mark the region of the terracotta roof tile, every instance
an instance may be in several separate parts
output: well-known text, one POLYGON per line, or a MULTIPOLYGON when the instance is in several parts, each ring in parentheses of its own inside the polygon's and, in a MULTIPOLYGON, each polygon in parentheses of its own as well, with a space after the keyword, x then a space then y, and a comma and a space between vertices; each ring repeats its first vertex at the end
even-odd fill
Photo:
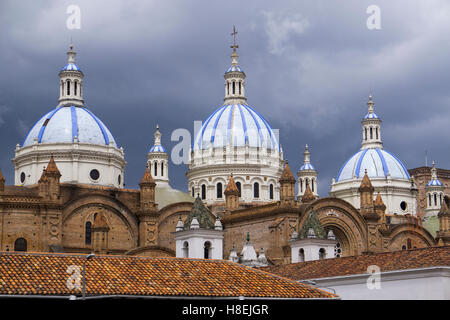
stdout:
MULTIPOLYGON (((174 296, 225 297, 296 298, 336 298, 336 296, 322 290, 262 271, 224 260, 213 260, 178 258, 152 258, 121 256, 96 256, 86 262, 86 295, 174 296)), ((76 278, 75 274, 67 268, 74 265, 82 274, 82 268, 86 255, 23 253, 2 252, 0 256, 0 295, 51 295, 58 296, 81 295, 81 288, 69 288, 70 280, 76 278)), ((80 286, 83 280, 79 278, 80 286)))
POLYGON ((411 269, 441 266, 450 266, 450 246, 432 247, 373 254, 365 254, 357 256, 345 257, 312 261, 298 263, 285 265, 271 266, 260 269, 295 280, 314 279, 361 274, 366 274, 368 266, 373 265, 379 266, 382 272, 411 269))

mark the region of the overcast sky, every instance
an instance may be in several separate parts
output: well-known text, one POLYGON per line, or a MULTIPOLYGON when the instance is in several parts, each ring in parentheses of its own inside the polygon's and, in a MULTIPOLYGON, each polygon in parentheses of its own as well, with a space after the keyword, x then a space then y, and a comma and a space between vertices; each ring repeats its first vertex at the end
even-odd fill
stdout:
MULTIPOLYGON (((280 141, 292 170, 296 172, 303 161, 304 144, 310 144, 312 162, 319 171, 319 192, 322 197, 328 195, 331 178, 336 176, 342 164, 360 148, 361 119, 367 111, 366 103, 370 92, 374 94, 375 112, 383 119, 382 136, 385 148, 396 155, 409 168, 425 165, 425 149, 429 160, 434 159, 440 168, 450 168, 450 146, 450 1, 401 1, 297 1, 247 1, 175 0, 141 1, 0 1, 0 7, 0 166, 8 184, 14 184, 12 162, 15 145, 22 142, 29 129, 41 116, 56 106, 58 97, 58 72, 66 64, 66 54, 71 36, 77 52, 77 63, 85 74, 84 93, 86 104, 110 129, 119 146, 124 146, 127 163, 125 181, 127 187, 136 187, 143 174, 147 153, 153 142, 153 135, 156 123, 160 124, 163 144, 169 151, 177 143, 169 141, 172 131, 178 128, 193 130, 193 121, 206 119, 223 101, 223 73, 230 66, 232 25, 238 28, 239 63, 247 75, 246 95, 249 103, 267 119, 272 127, 280 129, 280 141), (66 27, 67 7, 75 3, 81 8, 81 29, 70 30, 66 27), (381 30, 368 30, 366 22, 369 16, 366 12, 369 5, 378 5, 381 11, 381 30)), ((187 191, 186 165, 171 165, 169 171, 172 187, 187 191)))

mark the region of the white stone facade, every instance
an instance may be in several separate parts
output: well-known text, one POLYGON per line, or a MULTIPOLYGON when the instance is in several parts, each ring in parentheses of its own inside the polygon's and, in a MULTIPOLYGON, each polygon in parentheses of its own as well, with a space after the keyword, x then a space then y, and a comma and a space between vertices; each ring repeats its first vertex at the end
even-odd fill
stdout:
POLYGON ((207 259, 223 259, 223 239, 224 231, 212 229, 213 230, 203 229, 190 229, 192 230, 179 231, 175 232, 176 252, 176 257, 207 259))

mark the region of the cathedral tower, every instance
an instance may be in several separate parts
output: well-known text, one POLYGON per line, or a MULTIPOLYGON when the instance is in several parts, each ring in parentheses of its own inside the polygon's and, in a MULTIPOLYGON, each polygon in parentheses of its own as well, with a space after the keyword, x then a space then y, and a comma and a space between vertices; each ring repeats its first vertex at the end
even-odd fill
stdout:
POLYGON ((168 155, 165 149, 161 143, 161 133, 157 124, 156 126, 156 130, 154 134, 154 145, 150 149, 147 155, 147 162, 150 169, 153 177, 158 186, 168 186, 169 182, 168 167, 169 169, 168 155))
POLYGON ((306 185, 309 184, 312 192, 315 197, 318 197, 317 186, 317 176, 318 174, 316 169, 311 163, 310 156, 310 152, 307 144, 306 143, 304 154, 304 164, 302 165, 297 173, 298 177, 298 195, 299 200, 303 196, 306 190, 306 185))
POLYGON ((442 204, 444 195, 444 191, 445 187, 439 179, 438 179, 434 161, 433 160, 431 171, 431 179, 427 184, 425 188, 426 194, 426 204, 427 204, 425 212, 425 219, 426 219, 432 216, 437 216, 442 204))

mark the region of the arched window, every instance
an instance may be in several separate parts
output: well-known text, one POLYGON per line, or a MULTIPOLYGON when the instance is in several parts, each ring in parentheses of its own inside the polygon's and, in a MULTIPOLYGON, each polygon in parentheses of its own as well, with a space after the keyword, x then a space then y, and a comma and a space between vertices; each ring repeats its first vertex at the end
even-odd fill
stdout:
POLYGON ((238 189, 239 193, 239 197, 241 197, 241 183, 240 182, 236 182, 236 185, 238 189))
POLYGON ((429 206, 433 205, 432 204, 431 201, 431 194, 428 194, 428 199, 429 197, 428 201, 429 199, 429 206))
POLYGON ((259 198, 259 184, 260 183, 256 182, 254 184, 254 198, 259 198))
POLYGON ((161 176, 164 176, 164 164, 162 161, 161 166, 161 176))
POLYGON ((437 195, 438 194, 434 193, 434 205, 437 206, 437 195))
POLYGON ((70 82, 68 79, 66 83, 67 91, 67 95, 70 95, 70 82))
POLYGON ((239 94, 241 94, 241 82, 239 82, 239 94))
POLYGON ((365 132, 364 136, 364 140, 367 140, 367 128, 364 128, 364 134, 365 132))
POLYGON ((230 93, 230 84, 231 83, 227 82, 227 92, 228 96, 230 93))
POLYGON ((154 175, 157 176, 157 172, 158 164, 157 162, 154 162, 154 175))
POLYGON ((439 205, 442 205, 442 193, 440 193, 439 197, 440 201, 439 199, 439 205))
POLYGON ((207 240, 204 244, 204 259, 210 259, 211 257, 211 243, 208 241, 207 240))
POLYGON ((326 253, 324 248, 321 248, 319 251, 319 257, 320 261, 321 259, 325 259, 326 257, 326 253))
POLYGON ((65 82, 61 81, 61 95, 64 96, 65 94, 64 87, 64 83, 65 82))
POLYGON ((14 251, 27 251, 27 243, 26 239, 22 238, 17 238, 14 244, 14 251))
POLYGON ((299 185, 300 191, 302 194, 303 190, 303 180, 301 179, 299 179, 299 185))
POLYGON ((315 180, 313 179, 311 179, 311 191, 314 192, 314 188, 315 180))
POLYGON ((77 81, 75 81, 74 84, 74 95, 77 95, 77 81))
POLYGON ((204 183, 201 187, 201 199, 204 199, 202 200, 206 199, 206 186, 204 183))
POLYGON ((412 243, 410 238, 408 238, 407 241, 407 248, 408 250, 412 248, 412 243))
POLYGON ((370 127, 370 139, 373 139, 373 129, 374 128, 370 127))
POLYGON ((194 196, 194 187, 191 188, 192 196, 193 198, 194 196))
POLYGON ((222 198, 222 183, 220 182, 218 183, 217 184, 216 188, 217 194, 217 198, 222 198))
POLYGON ((304 250, 302 247, 300 250, 299 248, 299 262, 303 262, 305 261, 305 257, 304 250))
POLYGON ((234 96, 235 92, 235 81, 233 81, 232 84, 232 93, 234 96))
POLYGON ((91 232, 92 223, 88 221, 85 225, 85 243, 86 245, 90 245, 91 244, 91 240, 92 230, 91 232))
POLYGON ((378 126, 376 129, 376 138, 378 141, 378 126))
POLYGON ((189 256, 189 244, 186 240, 183 244, 182 253, 184 258, 188 258, 189 256))
POLYGON ((269 197, 272 201, 274 198, 274 189, 273 184, 270 184, 269 189, 269 197))

